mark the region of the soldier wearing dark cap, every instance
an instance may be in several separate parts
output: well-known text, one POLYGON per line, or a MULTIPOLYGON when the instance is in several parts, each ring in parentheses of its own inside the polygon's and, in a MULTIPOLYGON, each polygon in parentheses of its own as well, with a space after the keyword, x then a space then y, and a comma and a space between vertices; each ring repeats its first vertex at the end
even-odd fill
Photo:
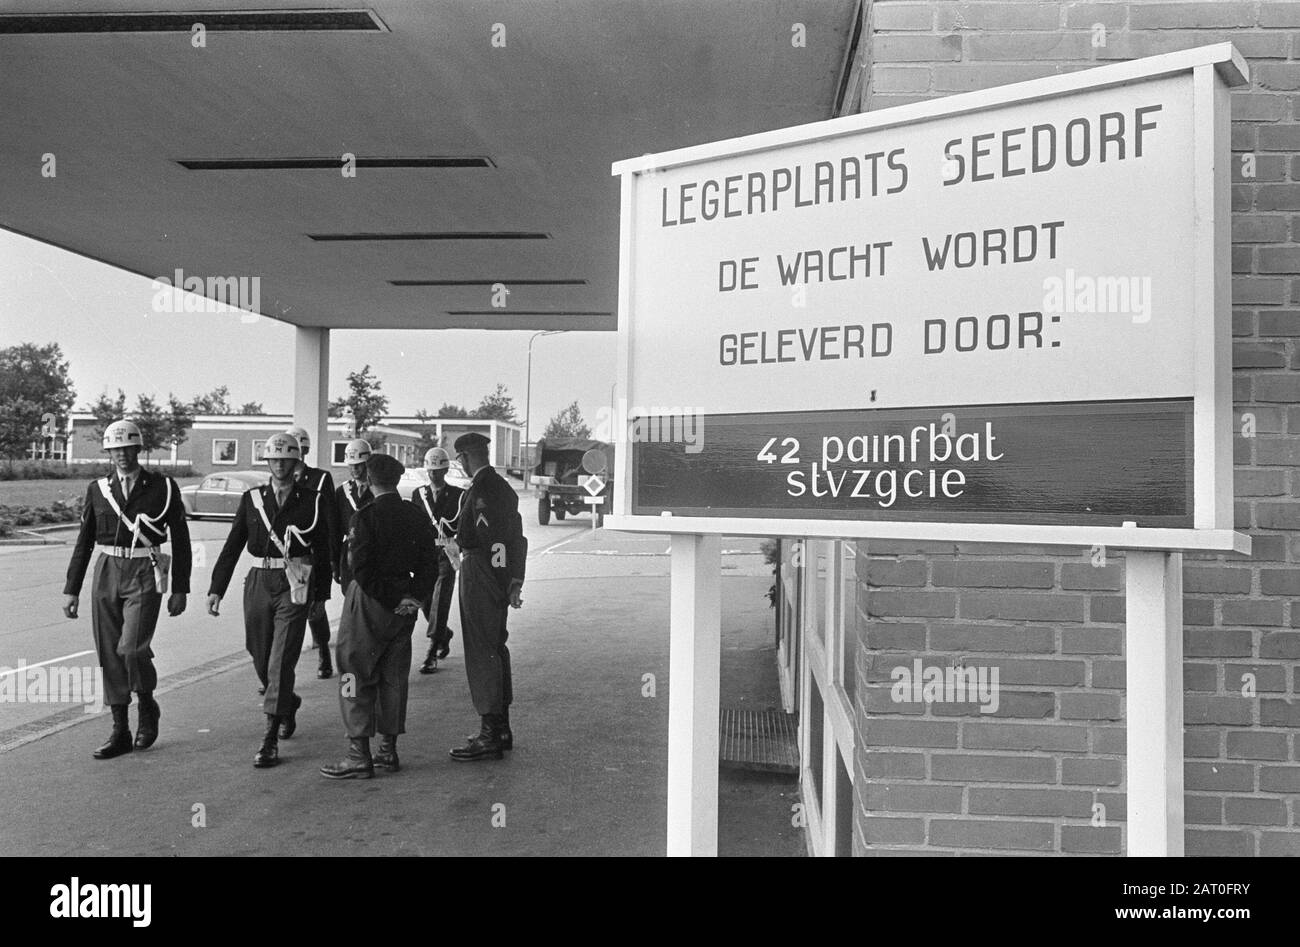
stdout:
POLYGON ((373 454, 367 462, 367 473, 373 500, 356 511, 346 542, 353 579, 346 592, 336 647, 340 681, 340 708, 350 742, 349 753, 337 763, 320 768, 322 776, 337 779, 373 777, 375 764, 393 773, 399 769, 396 739, 405 729, 408 681, 412 658, 411 637, 422 601, 432 593, 437 575, 434 538, 426 519, 397 493, 397 484, 405 468, 390 455, 373 454), (381 745, 372 758, 369 741, 378 732, 381 745))
POLYGON ((481 731, 463 746, 451 750, 451 757, 459 761, 499 758, 514 744, 508 713, 513 696, 510 654, 506 645, 508 607, 521 608, 527 546, 518 509, 518 497, 513 488, 490 466, 487 437, 472 431, 455 440, 456 456, 473 480, 463 500, 456 537, 461 554, 459 597, 466 668, 473 705, 481 717, 481 731))

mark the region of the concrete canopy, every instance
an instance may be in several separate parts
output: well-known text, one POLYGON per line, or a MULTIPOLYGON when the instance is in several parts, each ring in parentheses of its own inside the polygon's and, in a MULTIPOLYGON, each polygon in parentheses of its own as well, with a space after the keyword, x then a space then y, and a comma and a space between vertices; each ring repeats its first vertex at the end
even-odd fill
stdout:
POLYGON ((15 0, 0 9, 0 227, 147 276, 260 277, 260 313, 305 328, 615 329, 617 290, 618 181, 609 174, 614 160, 831 117, 852 32, 857 0, 513 0, 373 1, 311 0, 312 9, 368 11, 371 30, 225 30, 214 21, 200 49, 182 24, 156 32, 62 32, 33 20, 3 22, 14 14, 172 12, 200 23, 216 11, 301 11, 288 0, 140 0, 130 3, 15 0), (312 168, 190 169, 179 162, 319 158, 334 165, 312 168), (364 159, 487 158, 482 167, 377 168, 364 159), (507 309, 492 309, 489 286, 500 281, 511 290, 507 309), (345 152, 360 159, 355 177, 344 177, 338 163, 345 152), (42 176, 44 155, 55 156, 57 176, 42 176), (795 23, 806 27, 806 46, 791 44, 795 23), (479 238, 485 233, 547 236, 479 238), (408 235, 449 234, 462 236, 412 239, 408 235))

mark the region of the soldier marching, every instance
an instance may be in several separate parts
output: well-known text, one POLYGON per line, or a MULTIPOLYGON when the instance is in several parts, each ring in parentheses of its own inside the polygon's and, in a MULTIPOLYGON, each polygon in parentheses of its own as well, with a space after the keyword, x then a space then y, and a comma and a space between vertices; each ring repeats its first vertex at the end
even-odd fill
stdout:
POLYGON ((451 640, 454 634, 447 625, 455 589, 456 566, 448 552, 449 545, 454 549, 454 538, 464 491, 446 481, 451 459, 444 448, 435 447, 428 450, 424 457, 424 467, 430 480, 430 484, 419 486, 413 491, 410 502, 426 516, 436 536, 437 552, 437 583, 431 596, 421 604, 428 626, 425 634, 430 640, 428 652, 420 669, 421 674, 436 673, 438 661, 447 657, 451 640))
MULTIPOLYGON (((306 458, 310 451, 310 435, 303 426, 293 426, 284 432, 294 438, 298 444, 300 453, 292 475, 296 483, 319 494, 324 502, 325 519, 315 556, 314 567, 330 576, 338 575, 342 539, 338 508, 334 501, 335 489, 332 477, 328 471, 306 464, 306 458)), ((330 625, 324 602, 330 598, 331 583, 327 581, 318 592, 324 593, 309 603, 308 622, 314 646, 319 652, 317 677, 323 679, 331 678, 333 672, 330 650, 330 625)))
POLYGON ((138 426, 121 419, 108 425, 102 436, 102 449, 109 453, 114 469, 111 475, 89 484, 64 590, 64 615, 75 619, 79 613, 79 596, 94 548, 100 549, 92 581, 91 602, 92 631, 113 721, 111 736, 93 754, 96 759, 108 759, 155 744, 161 712, 153 694, 158 678, 153 662, 152 641, 169 578, 171 591, 167 599, 168 614, 174 618, 185 611, 191 571, 191 548, 188 528, 178 487, 171 478, 147 471, 138 462, 143 440, 138 426), (129 728, 128 710, 132 692, 138 696, 138 723, 134 743, 129 728), (170 538, 172 551, 170 557, 159 550, 170 538))
POLYGON ((278 765, 278 740, 293 737, 302 700, 295 692, 295 669, 301 650, 311 604, 327 599, 331 573, 316 566, 329 561, 326 507, 332 505, 294 475, 302 455, 297 439, 287 433, 268 438, 263 455, 272 476, 268 484, 244 492, 227 540, 215 566, 207 600, 209 613, 216 617, 242 551, 246 550, 257 560, 244 582, 243 603, 246 646, 264 690, 265 735, 253 763, 259 769, 278 765))
MULTIPOLYGON (((345 591, 338 641, 339 704, 350 747, 345 758, 320 770, 328 778, 370 778, 376 769, 399 771, 396 740, 405 731, 412 631, 423 610, 430 645, 420 672, 435 671, 453 636, 447 620, 457 589, 468 684, 481 731, 449 754, 456 761, 499 759, 514 746, 509 711, 514 696, 507 627, 508 609, 520 607, 527 549, 515 491, 489 464, 488 439, 474 432, 455 441, 456 459, 472 480, 467 491, 446 482, 452 458, 440 447, 423 457, 429 481, 404 502, 395 488, 405 468, 393 457, 373 453, 369 442, 355 438, 344 449, 352 477, 335 489, 328 473, 305 465, 302 441, 288 432, 269 437, 262 448, 270 482, 245 491, 215 565, 207 594, 207 612, 216 618, 243 553, 254 558, 242 591, 245 644, 261 686, 265 731, 252 764, 260 769, 279 765, 279 742, 295 735, 302 698, 296 691, 296 668, 309 622, 322 612, 334 581, 345 591), (382 742, 372 754, 368 741, 376 735, 382 742)), ((152 695, 157 683, 151 644, 164 595, 173 617, 184 612, 190 582, 191 548, 184 506, 176 482, 139 466, 141 433, 133 423, 119 420, 104 430, 103 447, 113 460, 113 474, 90 484, 65 587, 65 615, 77 618, 80 592, 95 546, 99 547, 92 588, 92 626, 113 719, 112 734, 94 755, 102 760, 151 746, 157 740, 160 711, 152 695), (139 696, 139 721, 133 741, 127 714, 132 692, 139 696), (160 550, 170 540, 172 555, 160 550)), ((330 676, 328 620, 324 618, 321 677, 330 676)))
POLYGON ((345 595, 352 578, 347 552, 347 540, 353 517, 361 508, 372 501, 373 495, 368 481, 367 464, 372 452, 369 442, 363 439, 354 439, 345 446, 344 461, 351 471, 351 479, 338 486, 334 500, 341 538, 337 560, 334 566, 334 578, 345 595))

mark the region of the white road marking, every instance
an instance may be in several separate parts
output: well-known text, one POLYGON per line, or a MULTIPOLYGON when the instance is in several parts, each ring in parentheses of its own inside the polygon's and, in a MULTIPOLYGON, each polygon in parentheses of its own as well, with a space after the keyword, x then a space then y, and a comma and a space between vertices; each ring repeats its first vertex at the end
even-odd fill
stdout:
POLYGON ((27 664, 20 668, 11 669, 0 672, 0 677, 3 677, 18 673, 27 669, 52 664, 95 653, 92 649, 32 664, 27 664))
POLYGON ((579 529, 574 531, 574 535, 553 544, 541 550, 538 554, 539 556, 551 554, 557 549, 577 539, 588 537, 588 535, 584 530, 579 529))

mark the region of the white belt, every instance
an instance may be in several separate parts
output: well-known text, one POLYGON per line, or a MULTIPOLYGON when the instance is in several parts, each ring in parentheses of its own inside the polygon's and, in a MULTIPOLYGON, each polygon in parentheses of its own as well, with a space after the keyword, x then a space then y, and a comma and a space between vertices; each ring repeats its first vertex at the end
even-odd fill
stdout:
POLYGON ((120 558, 148 558, 152 553, 156 552, 156 548, 151 546, 138 546, 134 549, 124 546, 120 547, 104 545, 99 545, 99 549, 105 554, 120 558))
POLYGON ((285 566, 285 558, 263 557, 258 560, 259 564, 256 568, 271 569, 283 569, 285 566))

